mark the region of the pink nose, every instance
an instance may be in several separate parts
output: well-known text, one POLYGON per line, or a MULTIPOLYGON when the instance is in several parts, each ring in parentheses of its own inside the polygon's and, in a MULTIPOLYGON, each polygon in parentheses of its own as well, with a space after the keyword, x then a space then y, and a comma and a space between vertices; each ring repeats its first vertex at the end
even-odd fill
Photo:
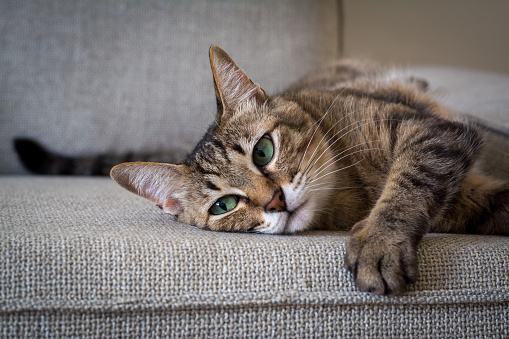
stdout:
POLYGON ((286 207, 284 195, 282 191, 283 190, 278 189, 271 200, 265 207, 265 211, 268 212, 277 212, 286 211, 286 207))

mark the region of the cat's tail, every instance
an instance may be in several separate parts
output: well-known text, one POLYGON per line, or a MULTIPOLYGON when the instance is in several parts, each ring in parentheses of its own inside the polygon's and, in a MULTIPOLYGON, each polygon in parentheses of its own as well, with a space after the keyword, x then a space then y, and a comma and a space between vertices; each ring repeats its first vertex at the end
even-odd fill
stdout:
POLYGON ((135 161, 146 161, 176 163, 185 157, 187 151, 183 149, 177 148, 161 151, 142 153, 135 153, 117 154, 111 153, 87 156, 77 156, 75 157, 62 155, 49 150, 36 141, 28 138, 14 138, 13 145, 19 159, 25 168, 29 171, 36 174, 61 175, 109 175, 111 168, 119 163, 135 161))

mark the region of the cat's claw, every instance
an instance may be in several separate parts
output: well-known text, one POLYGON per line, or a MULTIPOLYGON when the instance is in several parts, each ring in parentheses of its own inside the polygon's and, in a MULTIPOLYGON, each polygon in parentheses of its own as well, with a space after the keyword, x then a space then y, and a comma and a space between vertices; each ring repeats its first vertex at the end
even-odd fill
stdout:
POLYGON ((388 235, 382 235, 378 233, 370 232, 366 226, 366 220, 355 225, 352 236, 348 239, 346 249, 345 267, 352 273, 356 286, 362 291, 369 292, 379 295, 394 295, 402 293, 406 288, 408 284, 415 282, 418 275, 416 251, 408 241, 398 242, 394 242, 394 238, 388 235))

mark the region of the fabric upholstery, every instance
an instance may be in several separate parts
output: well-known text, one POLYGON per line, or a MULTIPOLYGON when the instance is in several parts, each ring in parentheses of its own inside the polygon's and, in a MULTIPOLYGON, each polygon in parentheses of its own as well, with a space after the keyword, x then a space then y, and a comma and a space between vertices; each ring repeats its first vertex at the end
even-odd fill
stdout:
POLYGON ((212 121, 216 106, 208 55, 209 45, 216 44, 227 50, 244 70, 269 93, 274 93, 311 70, 339 56, 341 39, 340 5, 338 0, 283 0, 279 1, 225 0, 189 1, 185 0, 111 1, 73 1, 61 0, 23 1, 7 0, 0 3, 0 174, 25 173, 13 152, 12 138, 18 136, 35 138, 56 152, 75 154, 86 154, 109 151, 124 152, 176 147, 192 148, 212 121))
POLYGON ((481 119, 488 126, 504 131, 509 134, 509 100, 508 96, 509 90, 509 76, 504 74, 499 74, 475 70, 450 67, 436 67, 417 67, 411 68, 407 71, 415 76, 424 78, 429 82, 431 93, 437 100, 459 112, 481 119))
POLYGON ((427 235, 419 248, 420 278, 404 295, 397 297, 379 297, 357 291, 343 265, 346 233, 317 231, 291 236, 222 233, 207 231, 174 222, 151 203, 120 188, 109 179, 18 177, 0 176, 0 250, 0 337, 78 336, 85 335, 144 337, 156 335, 229 337, 305 337, 360 336, 505 337, 509 331, 509 238, 493 236, 441 235, 427 235))

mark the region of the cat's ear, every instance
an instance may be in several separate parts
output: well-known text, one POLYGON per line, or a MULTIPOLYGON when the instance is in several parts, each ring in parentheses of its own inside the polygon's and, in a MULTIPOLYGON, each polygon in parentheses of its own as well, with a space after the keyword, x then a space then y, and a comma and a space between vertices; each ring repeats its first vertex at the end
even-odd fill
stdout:
POLYGON ((266 94, 258 84, 253 83, 245 73, 240 69, 226 52, 218 46, 212 45, 209 51, 210 62, 213 74, 218 108, 218 113, 219 117, 226 112, 234 112, 239 105, 248 103, 250 101, 261 106, 267 99, 266 94))
POLYGON ((183 165, 177 165, 161 163, 141 162, 132 162, 118 165, 112 168, 110 175, 119 185, 133 193, 148 199, 156 204, 165 212, 176 216, 184 210, 184 198, 187 194, 183 178, 185 170, 183 165))

